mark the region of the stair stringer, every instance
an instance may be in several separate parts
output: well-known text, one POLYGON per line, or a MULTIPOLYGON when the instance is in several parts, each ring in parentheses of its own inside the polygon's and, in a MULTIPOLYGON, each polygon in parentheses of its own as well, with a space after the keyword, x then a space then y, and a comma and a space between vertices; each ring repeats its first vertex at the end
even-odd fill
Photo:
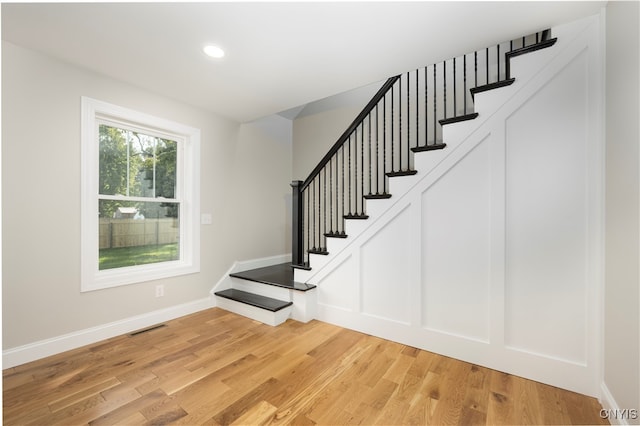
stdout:
MULTIPOLYGON (((598 16, 553 29, 558 41, 554 47, 514 58, 512 71, 516 81, 513 85, 477 95, 475 107, 480 116, 475 120, 446 126, 442 137, 448 147, 441 151, 415 154, 415 165, 418 175, 390 179, 391 199, 367 201, 368 221, 347 221, 346 229, 349 239, 328 242, 329 256, 310 255, 312 270, 296 276, 296 280, 318 285, 318 319, 345 327, 589 395, 597 395, 598 347, 599 330, 597 301, 601 286, 602 200, 602 141, 600 104, 602 99, 600 38, 598 16), (585 316, 576 347, 584 347, 584 353, 569 354, 561 344, 542 353, 510 339, 506 320, 505 257, 509 255, 505 247, 505 193, 506 123, 557 78, 566 78, 566 72, 574 72, 577 63, 587 69, 587 139, 586 153, 589 189, 596 191, 589 195, 585 213, 589 226, 586 251, 589 257, 585 272, 586 282, 574 299, 585 301, 585 306, 574 308, 585 316), (432 206, 424 195, 464 168, 478 166, 484 172, 486 200, 477 213, 487 225, 486 252, 479 250, 478 257, 489 256, 484 261, 486 276, 478 275, 476 280, 485 281, 487 293, 467 285, 476 298, 492 297, 486 300, 468 300, 461 296, 459 301, 437 312, 460 315, 468 327, 465 332, 452 321, 445 327, 439 323, 444 314, 434 319, 420 305, 427 300, 421 285, 424 275, 429 274, 424 257, 410 255, 426 250, 421 235, 427 229, 437 229, 437 224, 421 223, 422 212, 432 206), (376 246, 391 246, 384 254, 376 253, 376 246), (475 328, 473 322, 482 323, 482 327, 475 328)), ((474 258, 470 256, 456 267, 460 270, 473 269, 474 258)), ((539 306, 541 315, 546 312, 547 306, 539 306)), ((455 213, 465 212, 465 204, 455 213)), ((560 98, 558 102, 573 101, 560 98)))

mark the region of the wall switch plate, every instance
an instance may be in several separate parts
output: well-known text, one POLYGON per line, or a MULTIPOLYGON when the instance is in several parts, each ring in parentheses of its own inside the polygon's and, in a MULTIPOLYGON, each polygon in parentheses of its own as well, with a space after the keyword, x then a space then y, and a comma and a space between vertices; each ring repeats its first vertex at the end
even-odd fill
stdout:
POLYGON ((162 285, 157 285, 155 288, 155 297, 163 297, 164 295, 164 286, 162 285))

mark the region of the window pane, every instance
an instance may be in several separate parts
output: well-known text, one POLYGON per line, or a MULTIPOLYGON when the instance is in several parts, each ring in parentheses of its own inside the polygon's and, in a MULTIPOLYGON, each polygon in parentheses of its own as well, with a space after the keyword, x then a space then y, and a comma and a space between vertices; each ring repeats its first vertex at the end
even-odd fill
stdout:
POLYGON ((176 187, 177 157, 177 142, 165 139, 157 139, 156 156, 155 184, 156 190, 155 197, 176 198, 175 187, 176 187))
POLYGON ((99 270, 178 260, 180 259, 179 246, 179 203, 149 202, 130 202, 107 200, 99 200, 99 270))
POLYGON ((99 194, 112 195, 127 195, 128 187, 127 179, 129 175, 128 167, 129 165, 128 156, 129 146, 126 132, 120 129, 103 125, 99 125, 99 194))
POLYGON ((118 128, 102 124, 99 128, 99 194, 106 195, 117 195, 156 198, 158 197, 175 198, 177 159, 177 142, 125 129, 118 128))

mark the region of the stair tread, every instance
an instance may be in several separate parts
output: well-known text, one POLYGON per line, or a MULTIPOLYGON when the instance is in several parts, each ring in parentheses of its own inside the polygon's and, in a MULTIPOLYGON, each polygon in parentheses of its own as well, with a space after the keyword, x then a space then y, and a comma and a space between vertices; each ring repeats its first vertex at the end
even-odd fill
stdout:
POLYGON ((367 199, 386 199, 391 198, 392 195, 387 193, 383 194, 370 194, 364 195, 364 198, 367 199))
POLYGON ((419 146, 410 149, 414 152, 420 152, 436 150, 442 149, 446 147, 446 144, 441 142, 437 142, 439 143, 429 145, 419 146))
POLYGON ((405 176, 409 176, 417 174, 417 170, 406 170, 404 171, 400 171, 387 172, 385 176, 392 177, 405 176))
POLYGON ((468 114, 439 120, 440 125, 445 125, 475 119, 478 115, 478 113, 471 113, 473 114, 468 114))
POLYGON ((499 81, 475 87, 470 89, 470 92, 473 97, 478 93, 495 89, 508 86, 515 82, 515 78, 510 78, 508 79, 499 81))
POLYGON ((362 214, 361 215, 355 214, 350 214, 342 216, 345 219, 354 219, 361 220, 368 219, 369 217, 368 215, 362 214))
POLYGON ((284 301, 239 290, 231 288, 226 290, 220 291, 215 293, 216 296, 222 297, 239 302, 274 312, 278 311, 292 305, 293 302, 284 301))
POLYGON ((310 270, 309 266, 297 265, 292 265, 291 262, 253 269, 229 274, 230 276, 255 282, 299 291, 307 291, 316 287, 315 285, 307 284, 294 281, 294 275, 293 268, 305 269, 310 270))
POLYGON ((347 238, 348 236, 347 234, 343 233, 325 233, 324 236, 330 238, 347 238))

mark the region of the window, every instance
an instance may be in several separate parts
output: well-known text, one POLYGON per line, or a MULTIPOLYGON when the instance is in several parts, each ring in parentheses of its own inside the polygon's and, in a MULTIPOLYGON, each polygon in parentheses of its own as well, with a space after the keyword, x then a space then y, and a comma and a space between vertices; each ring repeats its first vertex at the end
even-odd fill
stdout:
POLYGON ((82 102, 82 288, 82 292, 190 273, 199 272, 199 153, 200 133, 197 129, 89 98, 83 97, 82 102))

